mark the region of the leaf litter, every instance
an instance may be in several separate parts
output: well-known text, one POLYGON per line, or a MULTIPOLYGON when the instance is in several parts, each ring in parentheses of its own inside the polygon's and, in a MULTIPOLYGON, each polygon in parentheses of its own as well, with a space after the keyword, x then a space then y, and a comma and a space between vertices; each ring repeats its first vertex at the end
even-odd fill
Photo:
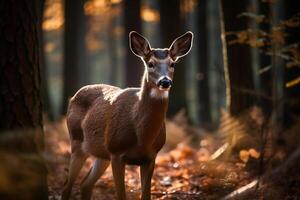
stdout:
MULTIPOLYGON (((218 199, 251 181, 250 176, 241 166, 226 161, 210 160, 210 153, 206 148, 195 149, 184 142, 179 144, 172 150, 166 150, 158 155, 154 172, 151 191, 152 195, 152 199, 166 200, 167 199, 184 199, 188 200, 199 199, 218 199)), ((46 156, 48 163, 49 175, 48 173, 49 196, 49 200, 55 200, 60 199, 61 192, 67 176, 68 168, 68 164, 70 156, 70 147, 69 138, 65 124, 65 120, 52 124, 47 123, 45 127, 46 143, 46 156)), ((111 169, 110 166, 102 177, 98 180, 93 191, 93 200, 102 200, 115 199, 115 192, 111 169)), ((140 199, 140 184, 138 166, 126 166, 126 173, 125 180, 128 199, 140 199)), ((86 163, 73 187, 72 196, 74 200, 80 199, 80 185, 81 181, 92 165, 93 159, 91 158, 86 163)))

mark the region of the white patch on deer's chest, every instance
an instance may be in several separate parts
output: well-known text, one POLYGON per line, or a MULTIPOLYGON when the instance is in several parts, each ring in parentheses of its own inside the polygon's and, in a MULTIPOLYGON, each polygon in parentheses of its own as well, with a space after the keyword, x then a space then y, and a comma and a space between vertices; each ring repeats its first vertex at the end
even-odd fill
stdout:
POLYGON ((156 88, 152 88, 150 92, 150 97, 158 99, 163 99, 168 98, 169 94, 169 91, 167 90, 161 90, 156 88))

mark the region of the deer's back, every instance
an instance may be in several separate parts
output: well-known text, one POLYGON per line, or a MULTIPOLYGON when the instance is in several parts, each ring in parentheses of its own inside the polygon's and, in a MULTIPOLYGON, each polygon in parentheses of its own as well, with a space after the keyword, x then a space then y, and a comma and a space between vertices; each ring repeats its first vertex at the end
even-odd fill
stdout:
POLYGON ((112 95, 117 92, 121 90, 120 88, 108 85, 102 84, 98 84, 94 85, 89 85, 81 88, 70 100, 67 114, 66 119, 67 117, 67 123, 71 139, 74 140, 83 141, 83 138, 82 123, 91 108, 92 108, 96 101, 101 101, 101 104, 103 104, 103 107, 107 107, 109 103, 108 102, 104 100, 104 96, 108 93, 112 95))
POLYGON ((107 150, 119 151, 121 146, 125 148, 134 144, 136 140, 135 128, 131 119, 135 105, 138 100, 137 92, 141 89, 137 88, 132 88, 122 89, 113 86, 100 84, 101 85, 93 85, 84 87, 78 91, 70 101, 67 117, 67 122, 72 140, 76 140, 82 142, 82 146, 84 151, 95 156, 105 158, 109 158, 109 154, 107 150), (127 137, 120 136, 120 132, 127 137), (110 144, 115 144, 112 146, 108 145, 110 144), (115 140, 112 143, 111 140, 115 140))
POLYGON ((104 93, 103 98, 97 98, 92 106, 86 115, 82 125, 84 132, 84 140, 83 147, 85 151, 91 153, 92 155, 104 158, 109 158, 109 153, 115 152, 119 152, 131 146, 134 146, 136 142, 136 137, 135 128, 134 124, 132 120, 132 113, 134 113, 135 106, 138 99, 137 92, 140 90, 137 88, 126 88, 128 89, 117 90, 111 93, 104 93))

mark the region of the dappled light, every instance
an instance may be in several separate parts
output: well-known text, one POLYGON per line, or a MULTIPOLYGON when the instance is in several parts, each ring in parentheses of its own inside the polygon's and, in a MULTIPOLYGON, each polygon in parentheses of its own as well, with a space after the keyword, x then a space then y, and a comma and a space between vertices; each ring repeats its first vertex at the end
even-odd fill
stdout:
POLYGON ((155 23, 159 22, 160 18, 160 15, 158 11, 150 8, 148 7, 142 7, 141 12, 141 17, 144 21, 149 22, 153 22, 151 23, 157 22, 155 23))
POLYGON ((300 92, 300 1, 268 0, 235 1, 229 0, 7 0, 0 3, 0 199, 8 200, 156 200, 300 200, 300 92))
POLYGON ((42 28, 43 26, 43 30, 48 31, 53 31, 62 28, 64 23, 63 8, 63 4, 61 0, 47 0, 46 4, 46 8, 44 12, 44 16, 43 23, 42 28))
MULTIPOLYGON (((217 199, 242 186, 250 182, 251 175, 244 170, 244 168, 237 164, 241 161, 230 162, 215 160, 211 161, 210 156, 217 147, 215 140, 208 135, 202 137, 200 149, 190 147, 187 140, 183 140, 179 137, 176 144, 172 141, 167 141, 166 146, 171 148, 162 152, 158 157, 156 163, 156 167, 152 182, 152 195, 154 199, 204 199, 209 198, 217 199)), ((65 120, 61 120, 63 121, 53 124, 46 123, 45 129, 46 141, 46 156, 49 162, 49 176, 48 181, 50 193, 50 198, 55 199, 59 197, 61 189, 65 181, 67 169, 67 165, 70 154, 70 147, 67 130, 65 124, 65 120), (56 174, 60 174, 59 178, 56 174)), ((114 191, 111 170, 110 167, 96 185, 95 198, 100 200, 114 198, 114 191)), ((129 199, 139 199, 140 190, 138 168, 129 166, 128 165, 125 179, 128 192, 129 199)), ((176 129, 174 129, 176 122, 170 120, 167 124, 167 135, 176 138, 176 129)), ((91 166, 93 160, 88 160, 81 174, 79 179, 81 179, 91 166)), ((80 199, 79 187, 75 187, 74 195, 74 199, 80 199)))

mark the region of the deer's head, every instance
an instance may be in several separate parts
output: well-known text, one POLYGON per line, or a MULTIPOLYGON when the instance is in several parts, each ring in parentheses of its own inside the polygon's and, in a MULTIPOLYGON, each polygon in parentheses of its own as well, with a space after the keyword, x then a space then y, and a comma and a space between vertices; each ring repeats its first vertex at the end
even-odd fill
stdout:
POLYGON ((175 39, 169 48, 151 48, 150 44, 146 38, 134 31, 132 31, 129 35, 130 48, 135 55, 141 58, 144 63, 146 69, 145 73, 147 81, 155 87, 157 87, 159 90, 166 91, 170 89, 172 85, 173 81, 173 76, 175 68, 176 62, 182 57, 188 54, 192 46, 193 36, 193 32, 188 32, 181 36, 175 39))

